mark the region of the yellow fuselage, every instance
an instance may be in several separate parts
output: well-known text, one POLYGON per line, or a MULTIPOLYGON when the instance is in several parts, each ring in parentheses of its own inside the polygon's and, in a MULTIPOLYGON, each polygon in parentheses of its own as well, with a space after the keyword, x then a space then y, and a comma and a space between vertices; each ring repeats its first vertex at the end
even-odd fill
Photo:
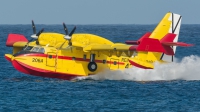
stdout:
MULTIPOLYGON (((122 53, 120 56, 114 51, 89 51, 91 52, 84 51, 82 47, 80 47, 68 46, 68 41, 62 39, 64 35, 56 33, 43 33, 45 34, 41 34, 41 36, 39 40, 40 41, 40 45, 36 45, 35 42, 30 42, 27 46, 29 47, 25 47, 24 50, 18 52, 18 53, 14 54, 14 56, 7 54, 5 56, 10 59, 16 69, 24 73, 38 76, 55 77, 55 78, 70 79, 74 77, 81 76, 86 76, 98 73, 99 72, 106 69, 115 70, 119 69, 123 70, 123 69, 131 67, 131 65, 129 62, 129 57, 124 54, 126 53, 122 53), (97 69, 94 71, 92 71, 88 69, 88 65, 91 61, 91 54, 95 54, 95 58, 94 61, 97 65, 97 69), (58 74, 60 75, 55 75, 58 74)), ((78 41, 80 45, 86 46, 92 44, 103 44, 107 45, 109 44, 113 44, 112 42, 104 38, 102 38, 98 36, 90 34, 76 34, 72 35, 74 36, 72 41, 78 41)))

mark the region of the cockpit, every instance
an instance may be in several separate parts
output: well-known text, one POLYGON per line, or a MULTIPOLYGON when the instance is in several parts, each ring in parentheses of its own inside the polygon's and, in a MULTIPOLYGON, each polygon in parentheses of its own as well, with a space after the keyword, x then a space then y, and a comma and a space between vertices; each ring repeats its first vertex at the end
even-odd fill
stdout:
POLYGON ((23 49, 23 51, 27 51, 37 53, 35 52, 41 53, 45 53, 45 51, 43 47, 39 46, 25 46, 23 49))
POLYGON ((39 53, 44 54, 45 53, 45 49, 43 47, 39 46, 26 46, 28 45, 24 46, 24 48, 20 51, 13 55, 16 56, 23 54, 34 53, 39 53))

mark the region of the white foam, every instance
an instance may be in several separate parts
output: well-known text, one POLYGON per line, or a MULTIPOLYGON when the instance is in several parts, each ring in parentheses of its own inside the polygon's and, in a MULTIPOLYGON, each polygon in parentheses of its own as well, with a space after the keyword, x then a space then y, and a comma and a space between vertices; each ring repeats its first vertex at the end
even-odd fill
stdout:
POLYGON ((142 69, 135 67, 130 68, 122 71, 118 70, 114 71, 106 70, 105 71, 92 76, 89 76, 84 78, 80 78, 81 80, 85 79, 102 80, 122 80, 141 81, 149 81, 168 80, 200 80, 200 57, 192 55, 191 56, 185 57, 179 62, 176 62, 164 64, 155 63, 155 68, 153 69, 142 69))

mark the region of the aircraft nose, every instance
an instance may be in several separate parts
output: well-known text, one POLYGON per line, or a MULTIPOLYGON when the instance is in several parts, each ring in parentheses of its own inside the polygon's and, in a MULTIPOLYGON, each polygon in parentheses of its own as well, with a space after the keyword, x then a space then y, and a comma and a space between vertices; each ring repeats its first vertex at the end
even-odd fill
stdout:
POLYGON ((14 57, 13 55, 9 54, 5 54, 6 61, 7 59, 9 62, 13 62, 12 61, 14 57))

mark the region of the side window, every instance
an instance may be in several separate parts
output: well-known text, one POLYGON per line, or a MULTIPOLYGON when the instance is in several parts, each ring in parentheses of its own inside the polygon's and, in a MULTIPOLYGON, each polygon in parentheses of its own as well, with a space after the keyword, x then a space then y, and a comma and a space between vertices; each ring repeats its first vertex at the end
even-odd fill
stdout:
POLYGON ((45 52, 44 48, 40 48, 38 52, 44 53, 45 52))
POLYGON ((23 48, 23 50, 25 50, 27 46, 26 44, 23 48))
POLYGON ((27 46, 24 50, 30 51, 33 47, 31 46, 27 46))
POLYGON ((38 47, 34 47, 32 50, 32 52, 37 52, 39 48, 38 47))
POLYGON ((86 60, 86 54, 84 54, 83 57, 84 60, 86 60))
POLYGON ((115 61, 112 63, 115 65, 117 65, 117 62, 115 61))

